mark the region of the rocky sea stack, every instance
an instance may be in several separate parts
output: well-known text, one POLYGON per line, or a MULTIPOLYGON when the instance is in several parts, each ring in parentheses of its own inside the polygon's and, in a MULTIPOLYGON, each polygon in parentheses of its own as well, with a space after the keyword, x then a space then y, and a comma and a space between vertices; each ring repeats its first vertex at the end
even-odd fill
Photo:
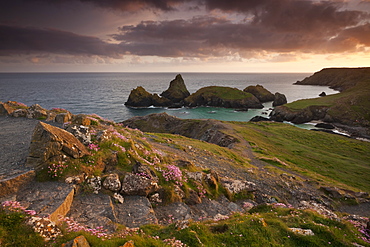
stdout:
MULTIPOLYGON (((132 90, 125 105, 129 107, 147 107, 151 106, 162 107, 182 107, 184 106, 189 107, 208 106, 239 109, 248 110, 248 108, 254 108, 258 109, 263 108, 262 103, 277 100, 277 96, 273 94, 260 85, 247 87, 244 91, 235 88, 215 86, 204 87, 192 94, 190 94, 181 75, 179 73, 175 79, 170 82, 170 87, 159 95, 150 93, 140 86, 132 90)), ((283 102, 278 104, 283 104, 287 102, 283 102)))
POLYGON ((190 96, 190 94, 186 87, 186 86, 182 77, 180 74, 178 74, 175 79, 170 82, 170 86, 169 87, 166 91, 162 92, 161 96, 168 99, 174 103, 179 103, 185 99, 186 97, 190 96))

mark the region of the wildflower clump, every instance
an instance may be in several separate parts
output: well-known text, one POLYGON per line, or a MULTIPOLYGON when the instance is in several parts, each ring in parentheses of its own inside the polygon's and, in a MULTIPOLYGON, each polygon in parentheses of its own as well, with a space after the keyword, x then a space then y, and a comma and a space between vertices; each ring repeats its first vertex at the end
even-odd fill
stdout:
POLYGON ((48 173, 51 178, 58 178, 62 177, 66 168, 68 168, 68 166, 67 164, 57 163, 58 164, 53 163, 48 166, 48 173))
POLYGON ((174 165, 167 165, 167 170, 163 171, 163 177, 164 177, 166 181, 174 181, 177 185, 182 186, 185 181, 185 180, 183 177, 182 171, 176 166, 174 165))

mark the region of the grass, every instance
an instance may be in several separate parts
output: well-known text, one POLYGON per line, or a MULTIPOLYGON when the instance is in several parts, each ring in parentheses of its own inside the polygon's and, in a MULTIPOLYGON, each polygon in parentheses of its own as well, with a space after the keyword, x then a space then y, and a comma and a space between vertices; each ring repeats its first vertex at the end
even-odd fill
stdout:
POLYGON ((227 100, 238 100, 252 97, 252 94, 248 93, 245 92, 235 88, 226 87, 214 86, 208 86, 210 87, 205 87, 199 90, 194 94, 187 99, 200 96, 198 95, 202 95, 205 97, 210 97, 214 96, 227 100))
MULTIPOLYGON (((323 179, 331 184, 344 185, 361 190, 370 191, 370 185, 368 181, 370 174, 370 143, 331 134, 300 129, 291 125, 278 123, 238 123, 233 125, 236 131, 246 140, 254 144, 253 148, 257 157, 276 157, 289 165, 289 167, 283 166, 297 172, 303 173, 314 179, 323 179)), ((281 165, 277 161, 275 165, 281 165)))
POLYGON ((340 93, 318 98, 312 99, 299 100, 285 105, 283 105, 294 111, 302 110, 310 106, 325 106, 329 107, 328 114, 333 117, 336 121, 340 120, 345 123, 349 121, 353 123, 361 123, 366 126, 369 126, 370 116, 370 80, 358 82, 355 86, 340 93))

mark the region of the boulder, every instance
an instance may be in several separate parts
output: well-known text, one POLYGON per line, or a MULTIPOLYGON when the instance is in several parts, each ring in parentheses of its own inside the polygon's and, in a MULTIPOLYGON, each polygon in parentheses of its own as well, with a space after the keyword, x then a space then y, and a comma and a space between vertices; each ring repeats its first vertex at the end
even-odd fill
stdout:
MULTIPOLYGON (((26 224, 32 227, 35 232, 36 232, 46 241, 54 240, 55 239, 62 234, 61 230, 56 226, 56 224, 49 219, 45 217, 44 218, 36 217, 31 217, 31 218, 27 220, 26 224)), ((77 245, 72 245, 75 246, 77 245)))
POLYGON ((82 114, 77 114, 79 115, 74 115, 71 120, 72 124, 79 125, 89 126, 91 123, 91 122, 90 118, 86 115, 82 114))
POLYGON ((275 106, 279 106, 287 103, 287 100, 285 95, 277 92, 276 94, 275 92, 273 103, 274 108, 275 106))
POLYGON ((202 203, 202 200, 196 191, 192 189, 189 189, 189 195, 186 199, 185 201, 187 205, 194 205, 202 203))
POLYGON ((81 235, 66 243, 61 245, 61 247, 90 247, 90 245, 87 240, 83 235, 81 235))
POLYGON ((97 176, 96 178, 95 176, 87 179, 87 184, 88 188, 92 190, 94 194, 98 194, 101 189, 101 177, 97 176))
POLYGON ((323 97, 327 95, 325 94, 327 93, 323 92, 318 95, 321 97, 323 97))
POLYGON ((166 98, 173 102, 174 103, 178 103, 185 99, 186 97, 190 96, 190 94, 186 87, 186 86, 182 77, 180 74, 178 74, 175 79, 170 82, 170 86, 169 87, 166 91, 162 92, 161 96, 166 98))
POLYGON ((121 182, 120 182, 118 174, 114 174, 116 173, 112 174, 109 174, 105 179, 103 183, 103 187, 108 190, 115 192, 119 191, 121 188, 121 182))
POLYGON ((58 162, 63 162, 70 158, 80 158, 90 154, 84 145, 75 137, 70 133, 64 130, 50 125, 42 122, 39 122, 36 126, 33 134, 30 146, 29 156, 27 158, 26 164, 28 167, 32 167, 37 170, 45 168, 51 163, 58 162))
POLYGON ((28 118, 41 119, 46 119, 48 115, 48 110, 47 110, 43 108, 39 105, 38 104, 34 104, 27 109, 27 113, 26 117, 28 118))
POLYGON ((131 174, 132 173, 125 175, 125 176, 122 183, 122 187, 121 194, 126 195, 134 195, 147 196, 151 193, 158 191, 159 187, 157 183, 153 180, 143 176, 136 174, 131 174))
POLYGON ((2 102, 0 102, 0 115, 11 115, 15 110, 19 109, 23 109, 27 110, 28 108, 28 106, 27 106, 22 103, 21 103, 14 101, 8 101, 4 103, 2 102))
POLYGON ((259 101, 263 103, 265 102, 274 101, 275 97, 271 92, 266 89, 261 85, 258 85, 254 86, 249 86, 247 87, 242 91, 253 94, 259 101))
POLYGON ((55 118, 55 122, 63 124, 64 123, 71 121, 72 117, 72 114, 68 112, 64 113, 62 113, 56 114, 55 118))
POLYGON ((27 115, 27 109, 17 109, 13 111, 10 115, 13 117, 26 117, 27 115))

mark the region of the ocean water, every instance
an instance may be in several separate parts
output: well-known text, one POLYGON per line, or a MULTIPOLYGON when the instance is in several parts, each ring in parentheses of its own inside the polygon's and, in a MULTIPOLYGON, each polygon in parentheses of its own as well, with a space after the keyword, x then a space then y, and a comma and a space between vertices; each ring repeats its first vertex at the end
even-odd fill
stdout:
MULTIPOLYGON (((198 119, 215 119, 231 121, 248 121, 256 115, 267 116, 271 107, 271 103, 266 103, 264 109, 251 109, 246 112, 239 112, 232 109, 228 109, 209 107, 170 109, 153 107, 142 109, 129 108, 123 105, 127 100, 131 90, 142 85, 148 92, 159 94, 168 88, 170 81, 175 78, 176 73, 0 73, 0 101, 4 102, 9 100, 21 102, 27 105, 38 104, 45 108, 50 109, 55 107, 64 108, 75 114, 83 113, 88 114, 95 113, 103 117, 117 122, 125 120, 135 116, 143 116, 148 114, 166 112, 171 115, 183 118, 198 119)), ((190 94, 203 87, 212 85, 234 87, 242 90, 249 85, 260 84, 273 93, 278 92, 285 94, 289 102, 301 99, 318 97, 323 90, 327 94, 338 93, 328 87, 314 86, 293 85, 297 80, 301 80, 310 75, 306 73, 181 73, 190 94)))

